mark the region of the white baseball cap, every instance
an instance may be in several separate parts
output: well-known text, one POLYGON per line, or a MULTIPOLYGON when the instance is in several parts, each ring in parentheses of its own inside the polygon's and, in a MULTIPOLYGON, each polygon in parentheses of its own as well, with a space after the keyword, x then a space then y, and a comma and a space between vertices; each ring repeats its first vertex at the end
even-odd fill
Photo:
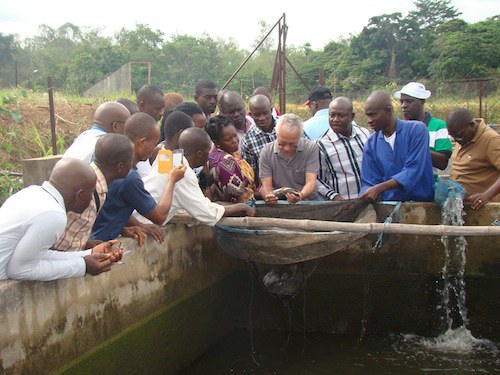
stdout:
POLYGON ((406 85, 399 91, 394 92, 394 97, 398 99, 402 98, 401 97, 401 93, 415 98, 422 99, 426 99, 430 97, 432 93, 428 90, 426 90, 425 85, 421 83, 417 82, 411 82, 406 85))

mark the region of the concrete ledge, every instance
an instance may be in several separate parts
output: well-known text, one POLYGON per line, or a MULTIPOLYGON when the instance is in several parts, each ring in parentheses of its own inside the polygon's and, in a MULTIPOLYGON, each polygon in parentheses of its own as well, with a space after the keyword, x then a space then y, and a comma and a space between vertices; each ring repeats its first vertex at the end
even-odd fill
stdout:
POLYGON ((212 284, 235 269, 235 261, 217 248, 210 228, 203 226, 189 228, 185 225, 171 224, 166 227, 166 238, 164 246, 150 240, 143 248, 136 247, 134 241, 125 239, 122 243, 126 249, 134 249, 133 253, 124 256, 125 265, 115 265, 110 272, 94 277, 90 276, 50 282, 35 282, 3 281, 0 285, 0 373, 10 374, 31 373, 47 373, 62 367, 98 345, 117 335, 129 327, 142 321, 165 306, 212 284))
POLYGON ((50 156, 38 158, 26 159, 22 159, 23 175, 23 183, 25 187, 32 185, 40 185, 44 181, 48 179, 52 170, 54 166, 62 157, 62 155, 53 155, 55 156, 50 156))

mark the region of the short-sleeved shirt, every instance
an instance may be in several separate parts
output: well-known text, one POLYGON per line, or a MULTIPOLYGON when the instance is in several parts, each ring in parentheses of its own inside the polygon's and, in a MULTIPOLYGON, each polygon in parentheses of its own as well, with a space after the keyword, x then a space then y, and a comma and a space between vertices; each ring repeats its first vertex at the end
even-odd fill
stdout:
POLYGON ((446 125, 444 121, 433 117, 428 113, 426 112, 423 122, 426 125, 429 132, 429 138, 430 136, 429 144, 430 150, 434 152, 439 152, 451 155, 452 151, 452 146, 451 142, 446 125))
POLYGON ((84 161, 90 164, 94 160, 95 146, 99 138, 107 133, 107 132, 95 124, 91 129, 85 131, 78 136, 72 144, 66 151, 63 155, 63 158, 68 157, 79 159, 84 161))
POLYGON ((312 140, 316 140, 320 137, 330 128, 328 114, 329 116, 329 109, 325 108, 317 111, 309 120, 305 121, 303 125, 304 129, 304 133, 306 134, 308 138, 312 140))
MULTIPOLYGON (((313 173, 318 175, 319 171, 319 149, 315 142, 301 137, 294 154, 289 161, 279 150, 278 140, 268 144, 262 148, 259 165, 259 173, 260 179, 272 177, 273 188, 290 187, 299 190, 303 188, 306 182, 306 173, 313 173)), ((312 200, 317 199, 316 189, 307 199, 312 200)))
POLYGON ((97 218, 92 231, 92 238, 107 241, 118 237, 122 232, 134 209, 144 216, 150 213, 156 206, 156 202, 144 188, 144 184, 137 172, 137 168, 134 165, 127 176, 123 179, 119 179, 110 184, 106 200, 97 218))
MULTIPOLYGON (((468 194, 471 195, 484 192, 495 183, 500 174, 500 135, 494 130, 488 127, 482 119, 474 119, 479 124, 475 135, 469 143, 464 146, 456 143, 451 159, 451 169, 450 178, 459 183, 466 189, 468 194)), ((490 201, 496 202, 500 202, 500 193, 490 201)))

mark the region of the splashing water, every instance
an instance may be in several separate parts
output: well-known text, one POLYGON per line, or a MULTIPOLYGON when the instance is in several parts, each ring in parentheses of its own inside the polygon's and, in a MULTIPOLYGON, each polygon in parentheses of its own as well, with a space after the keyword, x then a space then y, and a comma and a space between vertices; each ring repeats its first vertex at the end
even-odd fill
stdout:
MULTIPOLYGON (((467 327, 469 322, 467 316, 465 274, 467 242, 463 236, 456 237, 452 241, 448 236, 444 236, 440 239, 444 246, 445 258, 441 273, 441 278, 438 282, 438 290, 441 297, 441 303, 436 307, 442 314, 444 333, 435 338, 428 338, 415 335, 403 335, 402 340, 397 344, 400 350, 416 344, 421 350, 419 356, 423 357, 432 356, 432 352, 438 352, 445 356, 439 357, 446 363, 446 354, 450 356, 450 363, 458 361, 471 365, 467 361, 478 364, 478 355, 483 359, 488 358, 498 364, 498 348, 496 343, 488 340, 475 338, 467 327)), ((451 194, 446 200, 442 209, 442 224, 447 225, 464 226, 464 214, 462 197, 451 194)))

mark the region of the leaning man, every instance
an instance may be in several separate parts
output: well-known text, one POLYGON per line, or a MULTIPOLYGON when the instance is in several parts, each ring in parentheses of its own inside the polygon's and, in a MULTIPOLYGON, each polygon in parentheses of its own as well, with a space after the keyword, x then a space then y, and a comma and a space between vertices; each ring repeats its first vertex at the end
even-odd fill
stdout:
POLYGON ((470 201, 472 209, 479 209, 487 202, 500 202, 500 134, 486 125, 483 119, 472 119, 470 112, 462 108, 456 108, 451 110, 447 117, 447 125, 449 134, 457 141, 451 159, 451 179, 461 184, 468 192, 466 199, 470 201))
POLYGON ((429 145, 429 134, 424 124, 419 121, 403 121, 395 117, 390 97, 385 91, 377 90, 372 93, 365 103, 364 109, 369 125, 375 132, 369 139, 365 145, 363 156, 361 173, 362 181, 361 197, 372 201, 378 199, 393 201, 432 201, 434 197, 433 185, 434 181, 429 145))
POLYGON ((55 165, 49 179, 40 186, 30 186, 11 196, 0 209, 0 280, 8 279, 45 281, 82 276, 88 273, 95 275, 110 270, 114 254, 97 254, 111 249, 111 242, 98 245, 92 250, 69 252, 60 252, 50 249, 66 229, 67 211, 82 213, 88 206, 93 197, 96 181, 96 174, 86 162, 71 158, 64 158, 55 165))
POLYGON ((296 203, 302 200, 317 200, 316 181, 319 170, 319 151, 317 146, 313 141, 303 138, 303 124, 301 118, 294 114, 285 114, 278 121, 276 128, 276 140, 264 146, 261 153, 259 165, 259 175, 262 187, 261 193, 267 203, 276 204, 279 197, 272 193, 275 189, 284 188, 292 188, 295 192, 288 192, 284 195, 289 203, 296 203))

